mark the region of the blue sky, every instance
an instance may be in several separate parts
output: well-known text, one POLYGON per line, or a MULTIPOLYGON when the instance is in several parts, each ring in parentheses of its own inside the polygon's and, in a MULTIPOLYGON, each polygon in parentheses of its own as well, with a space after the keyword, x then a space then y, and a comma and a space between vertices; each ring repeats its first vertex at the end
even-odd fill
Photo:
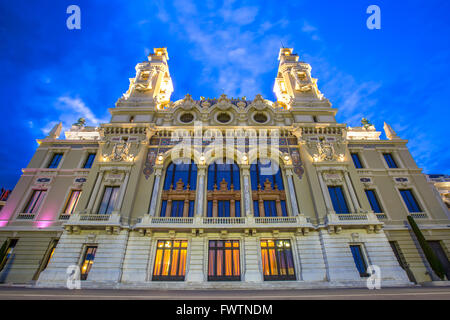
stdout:
POLYGON ((44 137, 54 123, 62 121, 66 129, 81 116, 86 117, 89 126, 110 120, 107 111, 128 88, 128 78, 133 77, 136 63, 146 60, 146 55, 155 47, 168 47, 169 65, 175 90, 171 100, 178 100, 188 93, 198 100, 200 96, 217 97, 223 92, 230 96, 245 96, 250 99, 260 92, 267 99, 274 100, 273 83, 277 68, 277 57, 280 46, 292 47, 302 60, 311 64, 313 76, 318 78, 319 88, 338 110, 337 120, 356 127, 364 115, 381 131, 385 120, 402 138, 411 140, 408 145, 419 166, 427 173, 450 173, 449 127, 450 113, 448 98, 450 91, 450 20, 448 16, 450 5, 449 1, 318 1, 222 1, 206 0, 146 1, 16 0, 0 2, 0 85, 2 116, 1 134, 3 138, 0 150, 0 185, 13 188, 37 147, 36 139, 44 137), (81 7, 81 30, 68 30, 66 26, 66 9, 71 3, 81 7), (381 7, 381 30, 368 30, 366 9, 371 3, 381 7))

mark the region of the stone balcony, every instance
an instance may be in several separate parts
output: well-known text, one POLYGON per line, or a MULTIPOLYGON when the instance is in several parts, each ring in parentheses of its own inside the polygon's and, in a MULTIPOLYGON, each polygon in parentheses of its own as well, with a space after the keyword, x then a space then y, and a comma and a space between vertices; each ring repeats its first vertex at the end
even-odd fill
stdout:
POLYGON ((327 228, 330 233, 337 233, 341 232, 343 228, 348 229, 366 227, 368 234, 373 232, 378 233, 383 227, 384 223, 379 221, 379 220, 375 214, 370 212, 359 213, 350 213, 342 214, 330 213, 326 215, 325 221, 327 228))
POLYGON ((70 216, 66 223, 63 224, 65 230, 70 233, 78 233, 82 229, 105 229, 109 233, 117 233, 121 230, 122 224, 122 220, 120 215, 118 212, 114 212, 110 214, 96 214, 76 213, 70 216))
POLYGON ((199 216, 195 217, 153 217, 147 215, 137 221, 139 222, 134 225, 134 229, 140 230, 140 232, 165 231, 172 230, 193 232, 200 229, 202 233, 204 229, 223 231, 221 230, 238 231, 243 231, 247 232, 250 230, 269 230, 277 229, 285 231, 307 232, 314 228, 309 219, 302 215, 286 217, 254 217, 250 216, 246 217, 203 217, 199 216))

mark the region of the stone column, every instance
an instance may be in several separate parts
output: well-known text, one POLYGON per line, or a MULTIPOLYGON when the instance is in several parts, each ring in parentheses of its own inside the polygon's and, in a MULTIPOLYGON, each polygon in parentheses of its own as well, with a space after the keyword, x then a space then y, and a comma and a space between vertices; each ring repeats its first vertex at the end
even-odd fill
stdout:
POLYGON ((203 282, 205 281, 204 277, 203 266, 204 261, 207 261, 207 257, 205 256, 204 249, 204 237, 193 237, 191 241, 190 248, 190 253, 188 267, 186 278, 186 282, 203 282))
POLYGON ((204 184, 206 172, 206 165, 199 165, 197 169, 198 182, 197 185, 197 197, 196 201, 197 203, 197 207, 196 216, 203 216, 204 196, 205 195, 204 184))
POLYGON ((356 212, 361 212, 359 202, 358 200, 349 176, 348 172, 344 172, 344 175, 347 186, 349 191, 350 191, 350 195, 354 205, 356 212))
POLYGON ((153 189, 152 193, 152 197, 149 209, 149 215, 151 216, 155 216, 156 206, 157 202, 157 198, 159 189, 160 180, 162 172, 162 168, 157 168, 159 169, 155 169, 155 177, 153 189))
POLYGON ((103 178, 104 172, 102 171, 100 171, 98 176, 94 187, 91 194, 91 197, 88 204, 87 210, 90 214, 90 212, 92 209, 96 199, 99 188, 103 178))
POLYGON ((241 166, 242 170, 242 173, 244 185, 244 190, 243 194, 244 198, 244 210, 245 216, 252 216, 250 203, 252 195, 251 196, 250 179, 250 172, 249 170, 250 166, 248 165, 243 165, 241 166))
POLYGON ((117 203, 115 207, 114 211, 120 211, 122 206, 123 201, 128 183, 129 179, 130 172, 127 172, 125 177, 124 181, 121 186, 119 196, 117 200, 117 203))
POLYGON ((293 216, 296 216, 300 214, 297 202, 297 199, 294 186, 292 175, 292 170, 288 169, 286 171, 286 175, 288 183, 288 187, 290 196, 291 204, 292 208, 293 216))
POLYGON ((259 247, 258 249, 259 244, 256 237, 248 236, 244 238, 244 249, 245 249, 244 253, 245 257, 244 262, 245 260, 245 272, 243 281, 248 282, 262 282, 263 280, 262 275, 262 271, 259 267, 259 263, 260 259, 258 257, 259 247))
POLYGON ((345 198, 350 200, 351 201, 347 201, 348 205, 349 205, 349 209, 351 213, 355 213, 356 212, 355 209, 351 195, 349 189, 349 187, 346 182, 345 184, 344 182, 343 186, 343 190, 345 195, 345 198))
POLYGON ((322 191, 324 197, 327 210, 327 213, 333 212, 334 210, 333 206, 332 205, 331 200, 327 187, 324 182, 322 172, 318 172, 318 175, 319 181, 322 191))

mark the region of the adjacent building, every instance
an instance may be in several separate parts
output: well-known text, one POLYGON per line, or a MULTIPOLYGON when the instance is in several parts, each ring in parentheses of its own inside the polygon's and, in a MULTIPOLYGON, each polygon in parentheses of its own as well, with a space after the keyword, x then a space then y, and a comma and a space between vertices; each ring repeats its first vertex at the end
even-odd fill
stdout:
POLYGON ((406 222, 407 215, 413 216, 442 263, 448 268, 450 237, 449 210, 409 153, 406 140, 400 138, 387 123, 384 127, 387 140, 380 139, 381 133, 364 118, 361 127, 352 128, 335 120, 337 111, 319 90, 309 64, 301 61, 291 48, 281 48, 279 54, 279 66, 274 82, 275 102, 258 95, 252 100, 226 97, 193 99, 189 94, 179 101, 170 101, 173 90, 166 48, 156 48, 146 61, 138 64, 128 90, 109 111, 112 119, 97 128, 86 126, 82 118, 61 138, 62 125, 57 125, 46 138, 38 140, 39 146, 0 214, 0 242, 7 242, 7 252, 1 264, 0 281, 7 283, 35 283, 39 286, 66 286, 68 279, 80 278, 82 287, 203 288, 300 288, 346 286, 365 286, 374 265, 379 267, 382 286, 397 286, 433 280, 433 273, 416 239, 406 222))

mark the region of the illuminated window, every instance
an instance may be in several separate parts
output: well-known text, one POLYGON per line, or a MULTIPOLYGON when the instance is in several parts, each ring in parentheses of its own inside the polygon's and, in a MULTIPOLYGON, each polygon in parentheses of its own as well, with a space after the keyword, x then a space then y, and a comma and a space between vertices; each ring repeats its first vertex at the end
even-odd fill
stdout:
POLYGON ((39 209, 41 205, 46 194, 46 190, 33 190, 33 193, 24 210, 23 213, 32 214, 36 213, 39 209))
POLYGON ((208 281, 240 281, 240 263, 239 240, 210 240, 209 243, 208 270, 208 281))
POLYGON ((103 196, 98 213, 99 214, 111 214, 114 209, 114 207, 116 203, 119 191, 120 188, 116 186, 112 187, 106 187, 103 196))
POLYGON ((63 156, 63 153, 55 153, 52 158, 47 168, 58 168, 58 166, 63 156))
POLYGON ((368 277, 367 270, 367 264, 363 255, 361 246, 359 245, 351 245, 350 247, 354 260, 356 266, 361 277, 368 277))
POLYGON ((277 163, 267 159, 258 160, 250 166, 250 171, 252 192, 252 196, 254 207, 254 216, 259 217, 264 217, 287 216, 286 201, 286 196, 280 167, 277 163))
POLYGON ((261 250, 264 280, 269 281, 292 280, 296 280, 292 250, 290 240, 261 240, 261 250))
POLYGON ((78 202, 79 198, 81 194, 81 190, 72 190, 69 197, 63 212, 63 214, 68 215, 72 214, 78 202))
POLYGON ((196 164, 189 159, 184 159, 178 163, 170 163, 166 170, 166 173, 163 187, 160 217, 193 217, 194 213, 194 207, 196 194, 197 168, 196 164))
POLYGON ((189 242, 180 240, 159 240, 157 243, 157 249, 155 258, 155 262, 152 280, 157 281, 184 281, 186 265, 187 247, 189 242))
POLYGON ((90 153, 86 159, 85 163, 84 164, 83 168, 92 168, 93 163, 95 159, 96 154, 94 153, 90 153))
POLYGON ((58 240, 56 239, 54 240, 53 240, 50 246, 50 250, 48 255, 47 256, 44 260, 43 269, 41 270, 45 270, 52 258, 55 251, 56 247, 58 243, 58 240))
POLYGON ((18 241, 18 239, 10 239, 8 244, 7 247, 5 254, 3 258, 3 261, 0 261, 0 271, 3 270, 4 266, 6 265, 8 261, 11 257, 13 253, 15 247, 18 241))
POLYGON ((82 261, 81 270, 81 280, 86 280, 91 269, 95 258, 95 255, 97 250, 97 246, 87 246, 86 249, 85 254, 82 261))

